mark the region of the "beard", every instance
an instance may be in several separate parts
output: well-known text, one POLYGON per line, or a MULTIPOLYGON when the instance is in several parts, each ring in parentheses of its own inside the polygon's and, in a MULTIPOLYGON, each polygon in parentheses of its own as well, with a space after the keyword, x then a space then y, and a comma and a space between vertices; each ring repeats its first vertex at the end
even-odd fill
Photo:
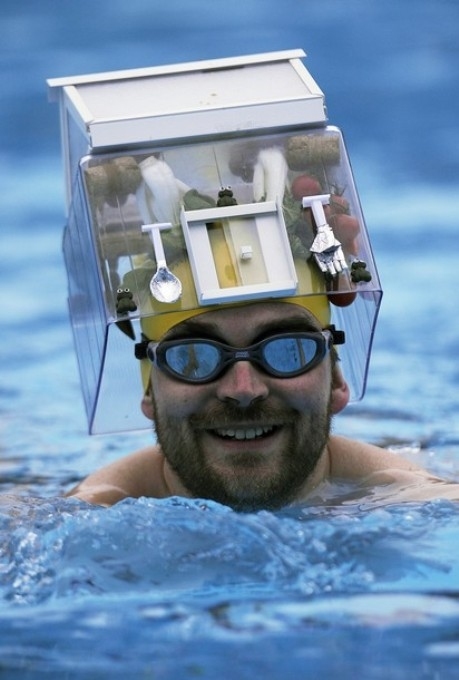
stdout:
POLYGON ((325 405, 321 400, 305 414, 291 409, 277 409, 259 403, 248 409, 240 409, 229 404, 221 405, 201 415, 192 415, 187 421, 162 412, 159 403, 155 403, 155 428, 160 446, 167 461, 193 497, 213 500, 239 511, 255 511, 263 509, 277 509, 294 501, 298 493, 314 471, 327 443, 331 428, 330 397, 325 405), (215 422, 221 428, 243 422, 245 427, 262 422, 283 423, 288 432, 281 450, 275 455, 266 460, 263 454, 250 451, 231 454, 230 465, 226 464, 222 470, 200 446, 198 433, 215 428, 215 422))

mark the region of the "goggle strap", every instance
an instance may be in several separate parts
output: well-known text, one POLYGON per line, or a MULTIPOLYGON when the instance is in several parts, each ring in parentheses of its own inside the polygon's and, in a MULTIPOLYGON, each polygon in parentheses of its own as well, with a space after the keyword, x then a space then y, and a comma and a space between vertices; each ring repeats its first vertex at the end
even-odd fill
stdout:
POLYGON ((341 345, 345 343, 345 332, 341 330, 337 330, 334 324, 327 326, 325 330, 327 330, 331 333, 333 344, 334 345, 341 345))
MULTIPOLYGON (((136 359, 143 360, 147 358, 147 350, 150 340, 142 333, 142 341, 135 344, 134 350, 136 359)), ((340 345, 345 343, 345 335, 344 331, 339 330, 338 331, 334 325, 329 325, 326 329, 331 333, 332 339, 334 345, 340 345)))
POLYGON ((142 341, 135 344, 134 348, 135 358, 139 360, 143 360, 147 358, 147 349, 150 341, 142 332, 142 341))

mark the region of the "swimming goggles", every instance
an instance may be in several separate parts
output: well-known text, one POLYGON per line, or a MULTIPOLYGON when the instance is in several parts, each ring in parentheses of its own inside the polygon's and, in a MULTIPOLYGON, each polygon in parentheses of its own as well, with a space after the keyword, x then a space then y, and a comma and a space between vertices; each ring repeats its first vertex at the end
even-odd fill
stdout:
POLYGON ((290 332, 273 335, 247 347, 237 348, 212 339, 192 338, 139 343, 136 348, 136 358, 147 358, 161 370, 172 377, 187 383, 202 384, 215 380, 237 361, 250 361, 270 376, 278 378, 291 378, 305 373, 311 370, 323 360, 333 344, 340 344, 344 341, 343 332, 331 330, 308 332, 290 332))

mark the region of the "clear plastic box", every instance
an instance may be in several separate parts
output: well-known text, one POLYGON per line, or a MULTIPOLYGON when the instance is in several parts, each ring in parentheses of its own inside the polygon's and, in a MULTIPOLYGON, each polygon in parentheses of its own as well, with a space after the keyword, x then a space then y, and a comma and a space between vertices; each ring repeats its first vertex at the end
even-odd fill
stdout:
POLYGON ((382 292, 347 153, 340 130, 328 125, 323 95, 300 61, 303 51, 297 51, 94 76, 50 82, 51 91, 59 93, 69 204, 63 247, 69 281, 69 308, 90 432, 101 433, 150 428, 139 407, 143 387, 133 348, 146 326, 160 337, 163 327, 193 310, 198 313, 219 305, 241 305, 252 300, 277 299, 294 301, 309 296, 327 297, 331 301, 329 322, 346 333, 346 343, 338 349, 353 400, 363 397, 374 330, 382 292), (332 275, 322 269, 322 258, 311 253, 322 217, 338 243, 343 269, 332 275), (156 272, 164 266, 177 279, 162 281, 156 272))

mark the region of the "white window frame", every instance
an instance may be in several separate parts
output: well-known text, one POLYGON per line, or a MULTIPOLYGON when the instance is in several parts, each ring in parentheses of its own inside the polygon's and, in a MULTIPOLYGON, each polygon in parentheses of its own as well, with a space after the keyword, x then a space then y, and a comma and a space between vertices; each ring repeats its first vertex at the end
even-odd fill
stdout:
MULTIPOLYGON (((298 281, 291 249, 281 207, 274 201, 187 211, 181 210, 181 221, 199 304, 204 305, 241 301, 249 299, 295 295, 298 281), (258 284, 240 285, 232 287, 221 287, 218 280, 217 270, 207 228, 209 223, 227 220, 233 229, 237 229, 237 218, 253 219, 258 238, 267 275, 267 281, 258 284)), ((248 253, 244 250, 239 259, 246 261, 240 266, 247 266, 248 253)))

